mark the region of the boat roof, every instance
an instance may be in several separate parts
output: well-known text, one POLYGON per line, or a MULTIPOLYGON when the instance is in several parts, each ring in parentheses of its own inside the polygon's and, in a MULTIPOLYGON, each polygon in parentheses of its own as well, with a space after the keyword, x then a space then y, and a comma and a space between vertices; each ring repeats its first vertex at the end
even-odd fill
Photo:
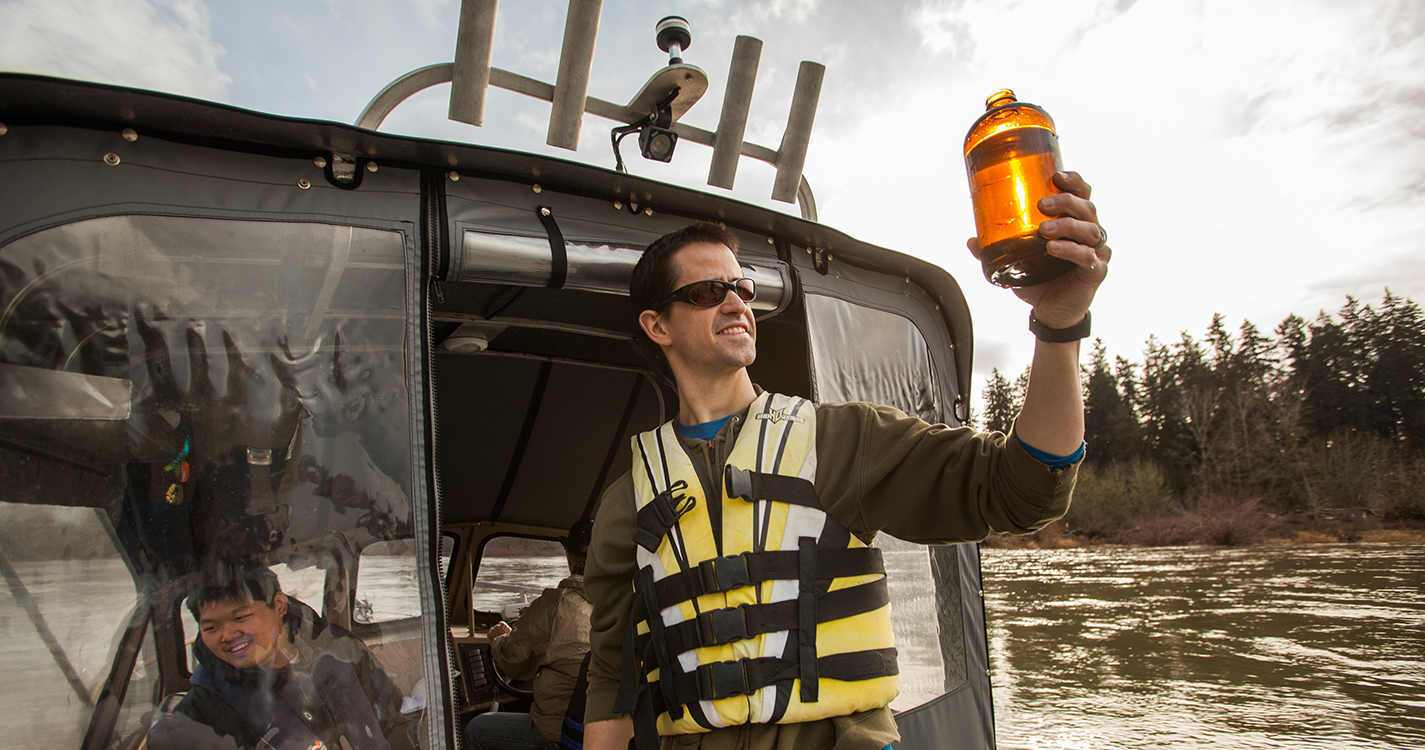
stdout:
MULTIPOLYGON (((478 172, 481 177, 538 185, 545 190, 605 200, 631 200, 666 215, 676 215, 699 221, 713 216, 727 225, 833 255, 840 262, 902 277, 925 288, 937 300, 953 342, 958 393, 969 394, 973 352, 971 316, 958 282, 944 269, 921 259, 855 239, 829 226, 720 194, 670 184, 577 161, 507 149, 378 132, 342 123, 274 115, 189 97, 120 86, 20 73, 0 73, 0 122, 7 126, 51 125, 103 130, 132 128, 152 137, 195 145, 278 156, 310 158, 338 154, 373 160, 385 166, 478 172)), ((961 419, 968 417, 968 399, 962 396, 955 408, 961 419)))

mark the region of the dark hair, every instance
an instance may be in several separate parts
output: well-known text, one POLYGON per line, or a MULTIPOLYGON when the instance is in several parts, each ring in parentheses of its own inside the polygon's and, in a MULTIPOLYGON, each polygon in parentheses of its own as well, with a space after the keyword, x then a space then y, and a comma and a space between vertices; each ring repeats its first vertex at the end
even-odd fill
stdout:
POLYGON ((281 588, 276 574, 265 565, 225 561, 209 565, 190 589, 187 605, 195 620, 199 620, 201 608, 216 602, 241 601, 261 601, 270 607, 281 588))
POLYGON ((676 266, 672 262, 672 257, 676 251, 686 246, 697 243, 720 244, 726 246, 736 257, 738 250, 738 243, 735 235, 720 224, 709 222, 699 222, 664 235, 653 242, 645 249, 631 276, 629 291, 635 318, 672 292, 677 276, 676 266))
POLYGON ((582 519, 573 525, 566 536, 560 540, 566 552, 570 557, 570 570, 572 574, 583 575, 592 537, 592 531, 594 523, 592 519, 582 519))
POLYGON ((592 535, 593 519, 584 519, 575 523, 569 530, 566 536, 560 540, 566 552, 578 557, 587 557, 592 535))

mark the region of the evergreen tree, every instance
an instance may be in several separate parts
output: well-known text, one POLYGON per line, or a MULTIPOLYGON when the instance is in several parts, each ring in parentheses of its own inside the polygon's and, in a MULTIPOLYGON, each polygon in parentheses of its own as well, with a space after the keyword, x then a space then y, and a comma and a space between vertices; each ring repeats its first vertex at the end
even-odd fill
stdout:
POLYGON ((1365 387, 1374 411, 1373 427, 1377 433, 1408 449, 1416 450, 1425 445, 1425 317, 1417 303, 1395 296, 1387 289, 1381 308, 1369 316, 1373 354, 1364 373, 1365 387))
POLYGON ((1138 425, 1131 408, 1119 388, 1118 378, 1110 369, 1106 351, 1102 339, 1096 339, 1084 376, 1085 392, 1085 439, 1091 449, 1088 453, 1089 460, 1100 466, 1124 460, 1135 454, 1140 439, 1138 425))
POLYGON ((1306 402, 1302 379, 1297 376, 1298 365, 1305 362, 1307 341, 1306 320, 1292 314, 1276 328, 1280 356, 1275 395, 1271 403, 1271 413, 1287 477, 1284 483, 1286 504, 1289 508, 1303 508, 1314 511, 1317 507, 1317 494, 1312 474, 1311 442, 1305 420, 1306 402))
MULTIPOLYGON (((1096 340, 1082 374, 1089 462, 1102 466, 1138 458, 1150 462, 1181 501, 1210 496, 1265 499, 1281 509, 1314 509, 1323 505, 1366 507, 1425 518, 1425 495, 1415 477, 1425 464, 1425 313, 1420 306, 1387 290, 1379 307, 1364 305, 1351 296, 1334 316, 1323 311, 1312 321, 1291 314, 1267 337, 1247 320, 1233 334, 1221 314, 1214 315, 1201 344, 1184 331, 1172 346, 1150 336, 1140 366, 1119 355, 1112 364, 1102 340, 1096 340)), ((996 370, 989 386, 1003 414, 998 425, 1007 428, 1023 399, 1028 370, 1011 385, 996 370)))
POLYGON ((1207 447, 1215 456, 1215 461, 1222 469, 1222 488, 1254 494, 1279 495, 1281 482, 1280 448, 1272 407, 1275 386, 1278 380, 1272 343, 1249 321, 1244 320, 1223 364, 1217 365, 1223 370, 1216 375, 1221 402, 1220 419, 1213 443, 1207 447))
POLYGON ((1363 393, 1363 380, 1360 365, 1367 352, 1367 343, 1360 335, 1362 328, 1358 304, 1354 298, 1349 297, 1341 311, 1339 324, 1322 310, 1315 322, 1308 327, 1309 335, 1305 360, 1302 370, 1303 386, 1308 395, 1307 418, 1316 434, 1326 436, 1340 430, 1351 431, 1363 425, 1363 415, 1369 412, 1363 393))
POLYGON ((1196 466, 1196 448, 1187 422, 1182 389, 1182 353, 1176 353, 1154 336, 1150 336, 1145 350, 1141 377, 1135 390, 1135 409, 1141 420, 1147 450, 1151 458, 1160 466, 1171 490, 1182 493, 1190 489, 1191 476, 1196 466))
POLYGON ((1028 388, 1031 371, 1031 366, 1027 365, 1013 383, 1013 396, 1016 409, 1023 404, 1028 388))
POLYGON ((1021 403, 1008 380, 995 368, 987 381, 983 397, 985 405, 983 416, 984 421, 983 430, 1008 433, 1012 427, 1014 419, 1018 412, 1021 403))

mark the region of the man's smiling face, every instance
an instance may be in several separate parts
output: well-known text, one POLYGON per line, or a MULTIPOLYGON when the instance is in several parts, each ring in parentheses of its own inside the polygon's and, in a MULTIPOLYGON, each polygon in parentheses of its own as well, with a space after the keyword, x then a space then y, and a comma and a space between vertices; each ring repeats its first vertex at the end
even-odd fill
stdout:
POLYGON ((198 624, 202 641, 212 653, 225 663, 240 668, 285 666, 287 660, 278 645, 281 634, 283 617, 288 609, 285 595, 278 591, 270 606, 260 600, 217 600, 204 605, 199 613, 198 624))
MULTIPOLYGON (((671 302, 659 311, 661 321, 671 341, 665 349, 671 361, 677 361, 690 372, 710 375, 742 368, 752 364, 756 356, 756 324, 751 308, 735 294, 726 293, 718 306, 702 307, 679 301, 671 302)), ((677 271, 675 289, 700 280, 714 279, 730 281, 743 277, 743 270, 731 250, 722 245, 710 243, 693 243, 677 250, 671 259, 677 271)))

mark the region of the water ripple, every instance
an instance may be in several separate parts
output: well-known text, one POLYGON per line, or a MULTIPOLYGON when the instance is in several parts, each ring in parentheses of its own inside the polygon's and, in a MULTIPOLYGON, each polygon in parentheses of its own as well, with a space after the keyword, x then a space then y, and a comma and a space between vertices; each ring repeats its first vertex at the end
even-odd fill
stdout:
POLYGON ((1296 549, 1127 548, 1049 551, 985 550, 983 568, 1000 748, 1417 748, 1425 746, 1425 553, 1420 546, 1334 545, 1296 549))

